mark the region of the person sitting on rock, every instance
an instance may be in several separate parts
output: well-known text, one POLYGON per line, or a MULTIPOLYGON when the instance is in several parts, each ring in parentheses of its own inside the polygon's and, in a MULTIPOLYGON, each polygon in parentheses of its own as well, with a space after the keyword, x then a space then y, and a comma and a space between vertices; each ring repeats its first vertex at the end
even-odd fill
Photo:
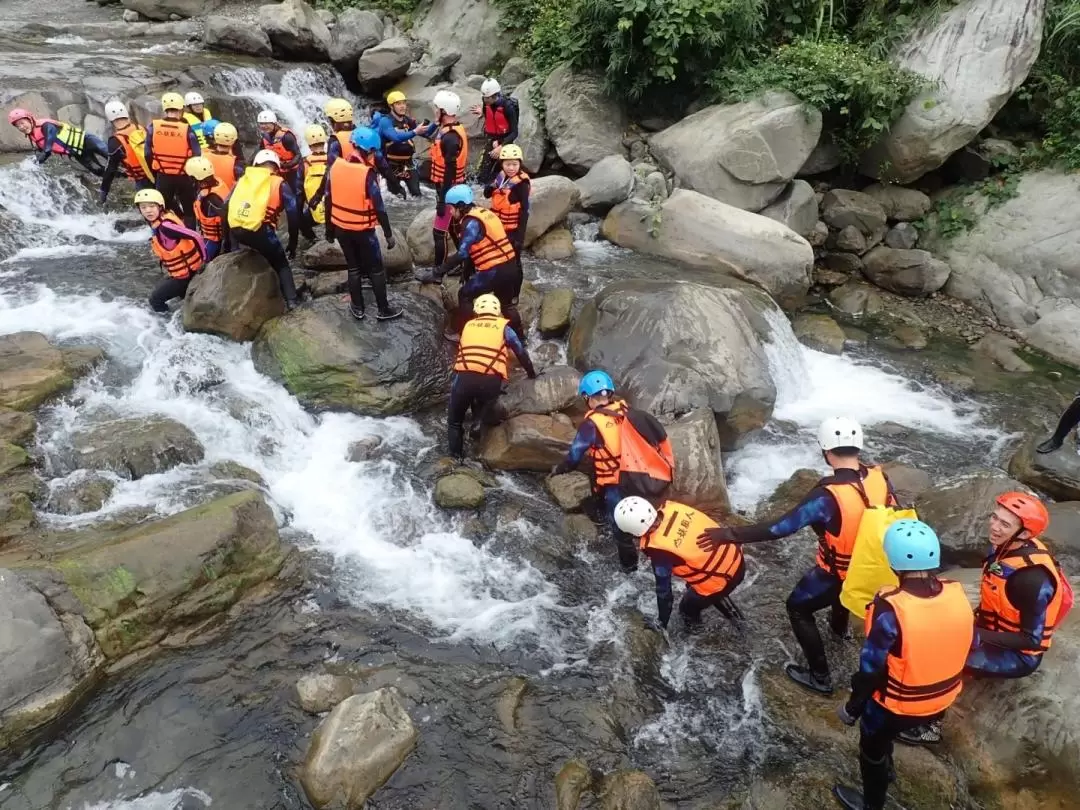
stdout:
POLYGON ((54 121, 50 119, 36 119, 27 109, 15 108, 8 113, 9 123, 25 135, 37 153, 38 165, 45 163, 53 153, 74 159, 88 171, 99 177, 104 175, 109 159, 109 154, 105 144, 97 137, 70 123, 54 121))
POLYGON ((189 91, 184 98, 184 120, 190 125, 198 140, 202 150, 206 151, 212 141, 210 135, 212 127, 205 126, 213 120, 213 116, 202 95, 195 91, 189 91))
POLYGON ((402 91, 391 91, 386 98, 388 113, 376 112, 372 118, 372 127, 378 131, 381 139, 382 150, 393 170, 396 177, 403 183, 414 198, 420 197, 420 179, 414 164, 415 148, 413 142, 414 138, 419 135, 430 138, 438 127, 429 121, 419 122, 409 115, 407 98, 402 91))
POLYGON ((164 117, 154 120, 148 128, 144 157, 155 177, 155 187, 165 197, 169 210, 175 211, 182 216, 188 228, 194 229, 196 222, 194 211, 195 191, 194 183, 184 172, 184 166, 190 157, 201 155, 201 148, 194 132, 182 117, 184 102, 179 93, 169 92, 160 97, 164 117))
POLYGON ((640 549, 649 558, 654 572, 658 614, 658 620, 645 620, 652 629, 667 629, 673 606, 672 574, 681 578, 688 584, 679 603, 679 612, 685 627, 692 631, 702 624, 701 614, 708 607, 714 607, 729 620, 736 621, 743 617, 730 598, 730 593, 744 580, 745 563, 741 547, 732 544, 722 545, 711 551, 698 548, 694 540, 706 530, 717 528, 718 524, 699 510, 674 500, 665 500, 656 508, 644 497, 632 496, 620 500, 614 511, 614 522, 619 529, 632 537, 640 538, 640 549))
POLYGON ((208 261, 220 254, 227 240, 227 223, 225 219, 226 204, 230 191, 220 179, 216 176, 213 165, 207 157, 199 156, 188 159, 185 171, 197 185, 197 196, 195 204, 195 210, 199 231, 205 240, 208 261))
MULTIPOLYGON (((346 99, 332 98, 327 101, 324 107, 324 112, 331 122, 332 134, 327 150, 328 171, 339 157, 350 158, 356 151, 351 141, 352 133, 356 128, 353 107, 346 99)), ((404 188, 381 150, 378 149, 369 154, 369 164, 386 180, 389 191, 404 200, 407 195, 404 188)), ((321 190, 317 196, 321 199, 321 190)))
POLYGON ((452 217, 446 199, 450 189, 465 184, 468 159, 468 137, 464 128, 457 118, 461 105, 461 98, 451 91, 441 90, 436 93, 432 102, 438 126, 432 136, 430 180, 435 189, 437 199, 433 233, 436 268, 443 264, 450 252, 449 239, 452 217))
POLYGON ((515 301, 519 298, 524 279, 523 275, 522 256, 529 215, 529 201, 531 190, 531 182, 529 176, 522 169, 523 154, 521 148, 515 144, 509 144, 501 147, 500 154, 502 169, 492 182, 484 187, 484 196, 492 200, 492 209, 502 222, 508 238, 514 247, 517 277, 514 294, 515 301))
POLYGON ((205 154, 214 166, 215 174, 229 190, 230 192, 244 172, 246 165, 243 152, 238 143, 238 132, 233 124, 226 122, 220 122, 209 133, 212 146, 205 154))
MULTIPOLYGON (((1051 453, 1061 448, 1068 435, 1080 425, 1080 392, 1062 414, 1055 430, 1051 437, 1036 446, 1036 451, 1041 454, 1051 453)), ((1080 444, 1080 437, 1077 442, 1080 444)))
POLYGON ((744 527, 723 527, 706 531, 699 540, 699 545, 707 550, 726 543, 748 544, 785 538, 809 526, 818 536, 817 565, 801 578, 787 599, 786 607, 794 634, 806 658, 807 666, 787 664, 785 673, 798 684, 817 693, 829 695, 833 689, 825 648, 815 620, 816 612, 830 608, 830 625, 834 636, 846 638, 849 612, 839 601, 863 513, 867 507, 895 505, 896 499, 890 483, 879 466, 867 467, 860 459, 864 433, 858 422, 844 417, 834 417, 824 421, 818 429, 818 442, 825 461, 833 473, 822 479, 798 505, 777 520, 744 527))
MULTIPOLYGON (((1020 492, 1007 492, 998 497, 989 519, 989 538, 991 549, 984 563, 980 591, 980 601, 975 613, 975 641, 966 661, 965 674, 980 678, 1019 678, 1028 676, 1037 670, 1046 651, 1050 649, 1052 636, 1072 601, 1071 589, 1058 564, 1040 537, 1049 525, 1049 512, 1039 498, 1020 492)), ((940 723, 930 723, 900 735, 900 741, 910 744, 933 745, 941 740, 940 723)))
POLYGON ((133 181, 136 190, 154 187, 153 174, 145 160, 144 150, 147 133, 145 129, 133 123, 126 105, 116 99, 105 104, 105 116, 113 128, 113 133, 109 138, 107 144, 109 160, 102 178, 99 194, 99 204, 105 204, 116 176, 121 173, 133 181))
POLYGON ((490 294, 484 294, 477 297, 473 303, 474 316, 463 327, 456 354, 448 411, 448 447, 451 456, 459 460, 464 458, 464 420, 470 409, 473 417, 469 436, 474 442, 479 440, 483 426, 495 424, 494 406, 502 390, 503 384, 509 379, 508 350, 514 353, 529 379, 535 379, 537 374, 525 347, 502 314, 499 299, 490 294))
POLYGON ((860 721, 859 761, 862 779, 862 791, 837 783, 833 794, 846 810, 884 810, 889 782, 895 777, 892 764, 893 743, 899 734, 929 720, 940 718, 961 693, 964 664, 973 636, 971 608, 961 584, 934 576, 934 571, 941 566, 940 543, 933 529, 921 521, 901 518, 890 525, 884 536, 883 547, 890 566, 899 578, 898 586, 888 585, 878 591, 866 615, 866 639, 861 652, 859 669, 852 677, 850 698, 836 712, 846 726, 860 721))
POLYGON ((519 112, 517 102, 513 99, 503 95, 500 83, 494 78, 486 78, 481 85, 482 105, 474 105, 470 111, 477 116, 484 115, 484 131, 487 142, 477 175, 478 182, 485 185, 491 182, 497 170, 498 163, 501 159, 501 148, 507 144, 513 143, 518 137, 519 112))
POLYGON ((294 195, 300 195, 302 187, 300 169, 302 160, 301 149, 294 133, 289 128, 280 126, 276 113, 268 108, 258 112, 257 122, 260 133, 260 150, 269 150, 278 155, 281 175, 292 191, 294 195))
POLYGON ((164 196, 155 189, 145 189, 135 192, 134 203, 152 231, 150 242, 151 249, 168 276, 156 286, 149 296, 149 304, 156 313, 169 314, 168 301, 175 298, 184 298, 192 278, 202 270, 209 258, 203 238, 196 232, 187 228, 176 214, 166 210, 164 196))

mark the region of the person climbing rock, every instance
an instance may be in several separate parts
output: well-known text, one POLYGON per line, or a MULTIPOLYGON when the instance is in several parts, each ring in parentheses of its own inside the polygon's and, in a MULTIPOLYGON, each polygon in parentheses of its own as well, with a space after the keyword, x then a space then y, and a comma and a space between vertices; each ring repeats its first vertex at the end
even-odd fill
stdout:
POLYGON ((300 169, 302 160, 301 149, 294 133, 286 127, 280 126, 276 113, 268 109, 264 109, 257 114, 257 122, 260 133, 260 150, 271 150, 278 156, 281 175, 294 194, 298 196, 301 192, 302 186, 300 169))
POLYGON ((235 186, 237 180, 243 175, 245 168, 245 161, 243 153, 238 144, 238 132, 233 124, 226 122, 220 122, 208 133, 212 144, 211 148, 204 154, 214 166, 215 176, 226 186, 230 193, 235 186))
POLYGON ((940 718, 961 693, 964 663, 973 638, 973 614, 961 584, 934 576, 934 570, 941 566, 939 539, 933 529, 921 521, 901 518, 890 525, 883 539, 884 552, 899 579, 899 586, 886 586, 877 593, 866 615, 866 639, 861 651, 859 669, 852 677, 850 699, 836 710, 839 719, 849 727, 860 721, 859 761, 862 780, 862 791, 838 783, 833 790, 838 802, 848 810, 883 810, 890 781, 895 777, 892 764, 893 741, 899 734, 929 720, 940 718))
POLYGON ((485 185, 491 182, 494 177, 501 159, 501 147, 516 141, 518 134, 519 111, 516 100, 502 95, 500 82, 494 78, 486 78, 481 85, 482 105, 474 105, 470 111, 477 116, 484 115, 484 131, 487 142, 481 161, 477 176, 478 182, 485 185))
POLYGON ((502 314, 499 300, 492 294, 484 294, 477 297, 473 303, 474 316, 464 326, 456 353, 447 418, 448 426, 448 447, 450 455, 459 460, 464 458, 464 420, 470 409, 472 416, 470 437, 474 442, 480 439, 483 427, 496 424, 494 406, 501 393, 503 385, 509 378, 508 351, 512 351, 530 379, 535 379, 537 374, 525 347, 502 314))
MULTIPOLYGON (((461 104, 460 96, 450 91, 443 90, 436 93, 433 100, 437 126, 432 136, 430 180, 436 191, 436 215, 433 227, 433 237, 435 248, 435 266, 439 267, 445 262, 450 251, 451 212, 447 203, 447 195, 452 187, 465 184, 468 156, 468 138, 464 128, 457 119, 461 104)), ((508 311, 504 303, 504 314, 508 311)))
POLYGON ((210 110, 205 104, 203 96, 199 92, 192 91, 185 94, 184 99, 184 111, 183 118, 191 127, 203 151, 207 150, 212 141, 210 135, 212 128, 205 125, 214 119, 210 110))
POLYGON ((155 187, 165 197, 168 209, 181 215, 189 229, 194 229, 196 221, 194 211, 195 185, 184 172, 184 166, 190 157, 201 155, 201 148, 194 132, 186 121, 182 120, 184 101, 178 93, 169 92, 160 97, 164 117, 154 120, 148 128, 144 153, 145 161, 155 175, 155 187))
POLYGON ((152 231, 150 248, 168 277, 156 285, 149 297, 149 304, 155 312, 165 314, 169 312, 168 301, 185 296, 191 279, 202 270, 208 260, 204 239, 196 232, 186 227, 178 216, 166 209, 164 196, 155 189, 144 189, 135 192, 134 203, 152 231))
MULTIPOLYGON (((334 98, 328 100, 324 106, 324 112, 331 123, 332 132, 327 149, 328 171, 339 157, 348 158, 354 154, 355 148, 351 141, 352 132, 356 129, 353 107, 346 99, 334 98)), ((402 199, 407 197, 406 191, 381 150, 375 150, 369 157, 368 163, 386 180, 389 191, 402 199)), ((322 190, 317 193, 316 200, 321 199, 322 190)))
POLYGON ((15 107, 8 115, 9 123, 25 135, 37 153, 37 164, 44 164, 53 153, 73 159, 89 172, 100 177, 104 175, 109 161, 109 155, 106 145, 97 137, 72 124, 48 119, 37 119, 27 110, 15 107))
MULTIPOLYGON (((1036 451, 1041 454, 1051 453, 1061 448, 1068 435, 1080 425, 1080 392, 1062 414, 1056 428, 1051 437, 1037 445, 1036 451)), ((1080 437, 1078 437, 1078 444, 1080 444, 1080 437)))
POLYGON ((280 289, 289 312, 297 306, 297 295, 290 260, 295 257, 299 227, 299 211, 297 201, 290 187, 278 173, 280 158, 272 150, 262 150, 256 154, 251 166, 237 183, 227 202, 227 224, 233 240, 260 253, 278 274, 280 289), (282 246, 277 234, 277 225, 282 211, 287 215, 289 241, 287 249, 282 246))
POLYGON ((105 104, 105 116, 114 131, 107 141, 108 163, 102 177, 99 194, 99 203, 105 204, 116 176, 122 173, 134 182, 136 190, 140 190, 154 187, 153 174, 145 160, 145 145, 147 134, 145 129, 133 123, 127 107, 121 101, 113 100, 105 104))
POLYGON ((195 210, 199 231, 205 241, 207 260, 211 260, 221 253, 226 242, 227 224, 225 220, 226 206, 229 190, 215 174, 213 165, 207 157, 198 156, 189 159, 185 166, 185 172, 196 182, 197 190, 195 210))
POLYGON ((359 321, 366 315, 361 281, 365 275, 370 280, 377 306, 377 319, 386 320, 399 317, 404 313, 400 307, 392 307, 388 301, 386 275, 375 228, 377 224, 382 228, 388 249, 395 248, 395 241, 380 191, 377 174, 369 163, 371 155, 380 143, 378 134, 370 128, 360 127, 352 132, 351 141, 355 151, 350 157, 336 161, 330 169, 325 183, 326 237, 328 242, 339 241, 348 266, 348 285, 351 315, 359 321))
POLYGON ((402 91, 391 91, 386 98, 388 109, 387 113, 377 112, 372 119, 372 127, 376 129, 381 139, 381 147, 395 175, 405 186, 414 198, 420 197, 420 179, 414 163, 415 146, 412 140, 419 135, 430 138, 438 127, 429 121, 419 122, 409 115, 407 98, 402 91))
POLYGON ((730 598, 730 593, 744 580, 745 563, 741 547, 731 544, 721 545, 710 551, 698 548, 695 541, 698 536, 707 530, 717 528, 718 524, 699 510, 674 500, 665 500, 656 508, 642 496, 631 496, 621 500, 614 509, 614 520, 617 527, 629 536, 640 538, 640 549, 649 559, 654 571, 658 618, 654 623, 647 619, 647 624, 654 629, 667 629, 674 602, 671 577, 676 575, 688 583, 678 607, 684 626, 691 632, 702 625, 701 613, 712 606, 726 618, 734 622, 742 618, 742 614, 730 598))
POLYGON ((492 200, 492 209, 502 222, 508 238, 514 248, 517 276, 514 293, 515 303, 519 297, 524 278, 523 274, 522 255, 528 222, 531 181, 522 168, 523 153, 517 144, 508 144, 500 148, 501 171, 489 185, 485 186, 484 195, 492 200))
POLYGON ((833 688, 825 647, 815 620, 815 613, 830 608, 830 630, 839 638, 846 638, 849 613, 839 601, 863 511, 870 506, 896 505, 896 499, 890 483, 880 467, 863 465, 859 455, 863 445, 863 430, 857 421, 843 417, 834 417, 824 421, 819 428, 817 438, 824 459, 833 473, 822 479, 798 505, 777 520, 744 527, 722 527, 705 532, 698 543, 705 549, 728 543, 748 544, 785 538, 809 526, 818 536, 817 565, 801 578, 789 596, 786 607, 793 631, 807 661, 807 666, 788 664, 785 673, 801 686, 821 694, 832 694, 833 688))

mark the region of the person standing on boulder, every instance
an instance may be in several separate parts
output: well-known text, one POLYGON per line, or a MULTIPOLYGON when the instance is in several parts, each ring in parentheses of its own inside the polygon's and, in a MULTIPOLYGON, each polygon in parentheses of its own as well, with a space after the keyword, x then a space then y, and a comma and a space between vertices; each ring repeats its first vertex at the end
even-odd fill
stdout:
POLYGON ((1062 414, 1055 430, 1051 437, 1036 446, 1036 451, 1041 454, 1051 453, 1061 448, 1068 435, 1080 425, 1080 392, 1062 414))
POLYGON ((160 97, 164 118, 155 119, 148 128, 144 156, 147 164, 155 175, 155 187, 166 199, 168 209, 179 213, 189 228, 194 229, 196 221, 194 211, 195 185, 184 172, 184 166, 190 157, 201 155, 201 148, 194 132, 182 118, 184 103, 183 98, 177 93, 169 92, 160 97))
POLYGON ((487 141, 476 179, 485 186, 492 181, 498 168, 502 147, 517 140, 518 134, 519 111, 516 101, 503 95, 500 83, 494 78, 486 78, 481 85, 482 105, 474 105, 470 111, 477 116, 484 115, 484 131, 487 141))
POLYGON ((146 130, 132 122, 127 106, 118 100, 112 100, 105 105, 105 116, 113 128, 113 133, 109 138, 107 144, 109 161, 102 179, 99 194, 99 203, 104 206, 116 176, 122 171, 125 176, 132 180, 137 191, 154 187, 153 174, 145 160, 144 148, 147 135, 146 130))
POLYGON ((862 791, 838 783, 833 790, 836 799, 846 810, 884 810, 889 783, 894 775, 892 763, 893 741, 901 732, 943 715, 961 693, 963 665, 972 641, 972 611, 961 584, 934 576, 934 571, 941 566, 939 539, 931 527, 919 520, 901 519, 891 524, 884 536, 883 547, 890 566, 899 578, 899 586, 886 586, 877 593, 866 615, 866 639, 861 652, 859 669, 852 677, 850 699, 837 709, 837 716, 848 727, 860 722, 859 760, 862 779, 862 791))
POLYGON ((798 505, 777 520, 743 527, 723 527, 707 531, 698 539, 698 545, 707 551, 727 543, 749 544, 786 538, 809 526, 818 536, 817 565, 801 578, 787 599, 786 607, 794 634, 806 658, 807 666, 787 664, 785 673, 799 685, 823 695, 831 695, 833 688, 826 652, 815 618, 817 612, 830 608, 830 629, 837 638, 846 638, 849 612, 839 601, 863 513, 867 507, 895 505, 896 499, 890 483, 880 467, 863 465, 859 455, 863 445, 863 430, 857 421, 842 417, 834 417, 824 421, 818 429, 818 442, 824 459, 833 473, 822 479, 798 505))
POLYGON ((149 297, 149 304, 154 311, 160 314, 169 314, 168 301, 175 298, 184 298, 192 278, 202 270, 208 260, 205 242, 199 234, 185 226, 178 216, 166 209, 164 196, 156 189, 145 189, 135 192, 134 203, 152 231, 150 246, 153 253, 168 276, 156 285, 149 297))
MULTIPOLYGON (((438 126, 432 138, 430 179, 435 188, 437 198, 436 213, 433 228, 436 267, 443 265, 449 254, 450 227, 452 215, 447 203, 447 195, 452 188, 465 184, 468 159, 468 138, 464 128, 457 118, 461 105, 460 97, 451 91, 441 90, 434 95, 433 104, 438 126)), ((504 312, 508 311, 504 301, 504 312)))
POLYGON ((519 297, 524 280, 523 275, 522 256, 529 215, 529 201, 531 190, 531 180, 522 168, 523 153, 517 144, 508 144, 500 148, 501 172, 484 189, 484 196, 492 200, 492 209, 502 222, 508 238, 514 247, 517 276, 514 293, 515 303, 519 297))

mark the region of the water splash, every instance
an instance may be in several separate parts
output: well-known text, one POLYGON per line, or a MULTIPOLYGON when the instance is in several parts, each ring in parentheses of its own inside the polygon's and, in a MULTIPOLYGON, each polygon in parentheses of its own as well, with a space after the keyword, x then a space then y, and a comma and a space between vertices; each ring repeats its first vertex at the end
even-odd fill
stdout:
POLYGON ((202 810, 212 805, 212 798, 203 791, 192 788, 183 788, 166 793, 154 792, 132 799, 111 801, 92 804, 83 804, 81 808, 68 808, 68 810, 202 810))

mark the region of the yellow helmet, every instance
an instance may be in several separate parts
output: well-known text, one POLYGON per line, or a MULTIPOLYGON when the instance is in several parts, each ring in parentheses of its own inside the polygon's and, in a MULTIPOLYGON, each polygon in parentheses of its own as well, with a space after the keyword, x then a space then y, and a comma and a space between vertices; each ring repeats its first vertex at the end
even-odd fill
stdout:
POLYGON ((161 100, 161 105, 164 110, 183 110, 184 106, 184 100, 180 93, 170 92, 162 95, 161 100))
POLYGON ((332 98, 325 103, 324 112, 330 120, 339 123, 351 123, 354 119, 354 114, 352 105, 346 100, 341 98, 332 98))
POLYGON ((478 296, 474 301, 473 310, 476 315, 482 315, 501 316, 501 305, 499 299, 494 295, 489 293, 478 296))
POLYGON ((238 140, 238 133, 236 128, 233 124, 226 122, 222 122, 214 129, 213 138, 216 144, 224 146, 231 146, 238 140))
POLYGON ((519 145, 513 144, 508 144, 501 147, 499 155, 499 160, 523 160, 523 153, 519 145))
POLYGON ((163 194, 155 189, 144 189, 136 192, 134 196, 134 204, 138 205, 146 203, 154 203, 162 207, 166 206, 163 194))
POLYGON ((190 158, 186 161, 184 169, 186 174, 198 181, 204 180, 214 175, 214 167, 210 160, 202 156, 195 156, 190 158))
POLYGON ((328 139, 325 129, 320 124, 312 124, 305 128, 304 137, 309 145, 320 144, 325 144, 328 139))
POLYGON ((395 90, 390 92, 386 97, 387 104, 392 105, 397 103, 406 101, 407 97, 403 92, 395 90))

